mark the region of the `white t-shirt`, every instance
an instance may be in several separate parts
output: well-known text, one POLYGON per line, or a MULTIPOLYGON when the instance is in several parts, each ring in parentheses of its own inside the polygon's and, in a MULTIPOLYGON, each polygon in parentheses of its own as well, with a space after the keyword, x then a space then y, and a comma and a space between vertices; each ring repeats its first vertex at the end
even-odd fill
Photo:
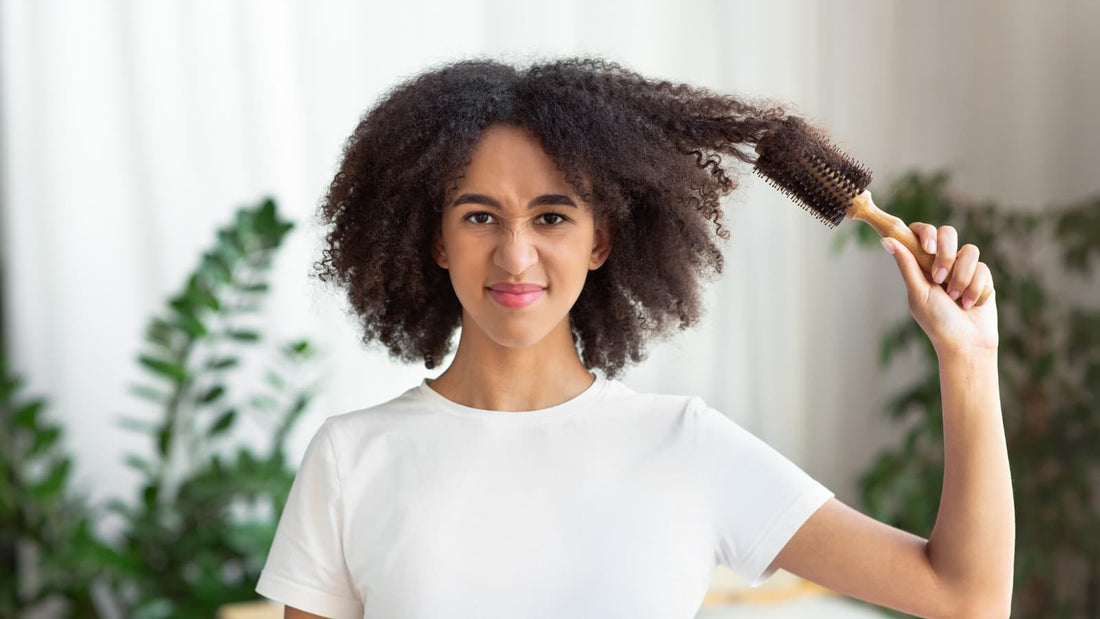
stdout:
POLYGON ((569 401, 537 411, 509 412, 470 408, 447 400, 424 382, 387 403, 327 418, 310 442, 290 492, 256 592, 287 605, 334 619, 553 618, 691 618, 697 613, 718 562, 724 564, 755 587, 772 575, 765 570, 792 535, 833 493, 759 439, 697 397, 638 393, 620 382, 597 375, 590 388, 569 401))

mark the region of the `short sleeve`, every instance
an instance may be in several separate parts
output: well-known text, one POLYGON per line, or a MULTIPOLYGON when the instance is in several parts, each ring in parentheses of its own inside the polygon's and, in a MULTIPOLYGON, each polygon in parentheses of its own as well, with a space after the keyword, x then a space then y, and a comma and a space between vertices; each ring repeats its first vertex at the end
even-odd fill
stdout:
POLYGON ((708 490, 711 494, 717 546, 717 560, 728 567, 752 587, 759 587, 775 573, 767 568, 790 539, 813 513, 817 511, 834 494, 772 447, 721 413, 695 398, 699 429, 696 446, 708 490))
POLYGON ((310 441, 284 506, 268 556, 255 590, 265 597, 302 610, 334 619, 362 618, 363 606, 345 561, 342 537, 344 520, 342 494, 336 455, 330 437, 330 420, 324 423, 310 441))

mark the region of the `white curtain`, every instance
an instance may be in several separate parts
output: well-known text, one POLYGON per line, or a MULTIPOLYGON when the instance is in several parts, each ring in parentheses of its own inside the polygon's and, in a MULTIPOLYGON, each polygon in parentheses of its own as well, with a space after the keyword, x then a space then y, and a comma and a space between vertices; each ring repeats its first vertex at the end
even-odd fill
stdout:
MULTIPOLYGON (((1097 122, 1100 4, 1091 2, 900 2, 856 1, 812 2, 599 0, 528 4, 502 0, 418 2, 78 1, 0 0, 3 292, 7 353, 34 392, 50 398, 49 416, 64 423, 78 483, 96 498, 133 498, 138 475, 123 465, 123 453, 151 454, 153 447, 114 423, 118 414, 152 415, 126 388, 143 376, 135 362, 148 316, 159 312, 235 209, 269 194, 298 226, 279 256, 265 332, 275 338, 308 336, 326 352, 327 389, 299 425, 291 445, 296 460, 323 418, 389 399, 436 372, 391 362, 381 350, 364 350, 341 296, 307 279, 322 235, 311 219, 358 117, 392 84, 433 64, 481 54, 521 63, 540 56, 592 54, 611 58, 645 74, 740 94, 785 100, 829 128, 838 143, 873 169, 880 193, 901 170, 951 165, 959 189, 1019 206, 1039 206, 1095 192, 1100 133, 1097 122)), ((709 315, 700 327, 654 347, 651 358, 623 379, 639 390, 697 394, 772 444, 851 503, 858 503, 854 477, 897 430, 881 419, 882 397, 906 378, 904 367, 882 376, 875 369, 878 334, 907 312, 904 289, 892 259, 883 252, 827 252, 835 233, 744 170, 742 188, 725 203, 731 232, 724 279, 708 290, 709 315)))

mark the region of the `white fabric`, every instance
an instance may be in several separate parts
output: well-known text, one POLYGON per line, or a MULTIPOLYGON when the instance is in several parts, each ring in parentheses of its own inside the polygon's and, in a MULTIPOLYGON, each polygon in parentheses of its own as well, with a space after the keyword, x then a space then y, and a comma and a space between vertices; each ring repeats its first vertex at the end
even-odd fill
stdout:
POLYGON ((772 574, 765 570, 790 537, 833 493, 772 448, 696 397, 637 393, 620 382, 597 374, 590 388, 567 402, 537 411, 509 412, 474 409, 449 401, 423 382, 388 403, 328 418, 310 442, 279 523, 277 533, 256 590, 267 598, 331 618, 533 618, 694 617, 719 561, 756 587, 772 574))

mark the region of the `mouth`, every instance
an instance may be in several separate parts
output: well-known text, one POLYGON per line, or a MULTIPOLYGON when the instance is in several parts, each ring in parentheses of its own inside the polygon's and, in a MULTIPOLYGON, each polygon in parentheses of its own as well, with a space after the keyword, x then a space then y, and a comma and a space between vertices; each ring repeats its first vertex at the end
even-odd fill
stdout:
POLYGON ((517 309, 527 307, 542 297, 545 293, 545 289, 534 290, 519 292, 508 292, 487 288, 489 295, 501 306, 512 309, 517 309))

